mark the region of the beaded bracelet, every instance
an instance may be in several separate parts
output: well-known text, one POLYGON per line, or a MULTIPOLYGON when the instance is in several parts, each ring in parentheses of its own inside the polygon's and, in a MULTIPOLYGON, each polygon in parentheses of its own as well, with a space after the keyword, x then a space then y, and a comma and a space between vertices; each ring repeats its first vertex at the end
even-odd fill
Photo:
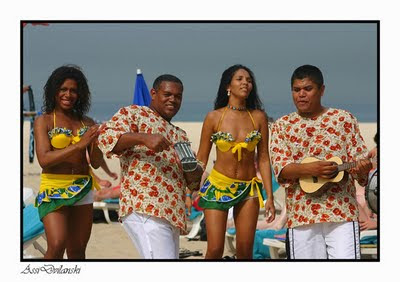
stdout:
POLYGON ((188 198, 192 199, 192 194, 187 193, 186 196, 186 197, 190 197, 188 198))

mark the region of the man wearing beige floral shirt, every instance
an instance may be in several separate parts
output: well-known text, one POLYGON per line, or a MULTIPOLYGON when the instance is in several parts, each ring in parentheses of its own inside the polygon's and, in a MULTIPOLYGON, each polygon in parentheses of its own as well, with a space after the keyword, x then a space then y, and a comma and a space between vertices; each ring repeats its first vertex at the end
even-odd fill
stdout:
POLYGON ((149 107, 133 105, 121 108, 107 123, 100 128, 99 141, 99 147, 109 158, 113 155, 119 157, 122 171, 119 216, 125 229, 142 257, 146 259, 177 259, 179 255, 179 233, 186 233, 185 210, 185 189, 189 182, 199 181, 203 170, 200 165, 195 172, 188 174, 183 172, 181 165, 173 146, 177 142, 188 141, 185 131, 169 123, 180 109, 183 92, 183 84, 177 77, 170 75, 162 75, 156 79, 151 90, 151 103, 149 107))
POLYGON ((321 71, 316 66, 304 65, 295 70, 291 78, 292 95, 297 111, 282 117, 275 122, 271 131, 271 161, 275 175, 281 185, 286 188, 286 200, 288 220, 288 229, 287 238, 289 247, 287 251, 289 259, 360 259, 358 214, 354 181, 358 181, 360 185, 365 186, 367 182, 367 175, 372 166, 367 157, 367 152, 356 118, 350 113, 346 111, 322 106, 321 101, 325 88, 321 71), (335 156, 339 157, 344 163, 355 162, 356 167, 346 172, 342 181, 335 183, 327 183, 318 190, 312 193, 307 193, 302 190, 299 183, 299 179, 312 176, 312 179, 329 179, 338 174, 337 163, 328 160, 335 156), (319 160, 308 163, 300 163, 307 157, 313 157, 319 160))

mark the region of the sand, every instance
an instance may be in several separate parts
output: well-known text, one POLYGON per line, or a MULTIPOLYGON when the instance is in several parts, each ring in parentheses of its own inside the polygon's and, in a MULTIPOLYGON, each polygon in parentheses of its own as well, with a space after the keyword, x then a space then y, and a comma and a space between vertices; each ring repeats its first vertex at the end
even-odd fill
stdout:
MULTIPOLYGON (((93 224, 91 237, 89 241, 86 254, 88 259, 135 259, 139 258, 138 253, 120 223, 116 222, 108 225, 105 221, 93 224)), ((29 122, 24 122, 23 131, 23 172, 23 186, 32 188, 36 192, 39 190, 41 168, 36 157, 31 165, 28 161, 28 152, 29 130, 30 126, 29 122)), ((186 131, 191 142, 193 150, 197 151, 199 145, 202 123, 198 122, 176 122, 175 124, 186 131)), ((377 123, 361 123, 360 126, 361 133, 369 150, 375 146, 373 138, 377 130, 377 123)), ((185 237, 180 240, 180 247, 194 251, 200 251, 204 256, 189 257, 188 259, 199 259, 204 258, 207 244, 205 241, 188 241, 185 237)), ((106 159, 107 163, 112 171, 119 173, 119 163, 118 159, 106 159)), ((214 145, 209 158, 207 169, 210 172, 212 162, 215 158, 215 146, 214 145)), ((32 247, 28 247, 27 253, 35 257, 41 257, 40 253, 32 247)), ((109 179, 101 168, 95 171, 101 178, 109 179)), ((224 256, 233 254, 225 248, 224 256)), ((44 240, 40 239, 39 243, 46 247, 44 240)), ((117 185, 117 180, 112 182, 117 185)))

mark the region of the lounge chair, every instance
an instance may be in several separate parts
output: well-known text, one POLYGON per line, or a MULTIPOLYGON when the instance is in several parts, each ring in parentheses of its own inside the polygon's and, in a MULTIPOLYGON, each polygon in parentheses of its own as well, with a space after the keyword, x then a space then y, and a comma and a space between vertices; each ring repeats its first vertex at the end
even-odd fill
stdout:
POLYGON ((192 239, 197 236, 201 228, 200 224, 204 217, 204 213, 201 211, 197 211, 192 207, 191 215, 189 218, 189 220, 192 224, 189 234, 185 235, 181 235, 180 238, 185 238, 192 239))
POLYGON ((32 257, 26 253, 26 249, 32 245, 40 252, 44 255, 47 251, 39 244, 38 239, 42 238, 46 241, 46 236, 45 236, 43 223, 40 221, 38 212, 36 207, 34 207, 31 203, 23 208, 23 242, 24 258, 32 257))
POLYGON ((111 224, 112 222, 110 219, 109 213, 109 209, 118 211, 119 209, 119 199, 117 198, 113 198, 115 199, 105 199, 102 201, 95 201, 93 204, 93 209, 99 209, 103 210, 104 216, 108 224, 111 224))

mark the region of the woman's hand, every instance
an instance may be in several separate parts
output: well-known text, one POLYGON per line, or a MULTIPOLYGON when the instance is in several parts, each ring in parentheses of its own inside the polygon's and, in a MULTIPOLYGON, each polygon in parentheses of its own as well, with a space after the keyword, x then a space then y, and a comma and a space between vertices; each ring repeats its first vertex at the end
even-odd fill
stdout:
POLYGON ((274 205, 273 198, 268 198, 265 204, 266 220, 268 223, 272 222, 275 218, 275 209, 274 205))
POLYGON ((77 147, 81 149, 85 149, 88 146, 98 137, 99 133, 98 129, 99 127, 99 125, 93 125, 84 133, 79 142, 76 143, 77 147))

